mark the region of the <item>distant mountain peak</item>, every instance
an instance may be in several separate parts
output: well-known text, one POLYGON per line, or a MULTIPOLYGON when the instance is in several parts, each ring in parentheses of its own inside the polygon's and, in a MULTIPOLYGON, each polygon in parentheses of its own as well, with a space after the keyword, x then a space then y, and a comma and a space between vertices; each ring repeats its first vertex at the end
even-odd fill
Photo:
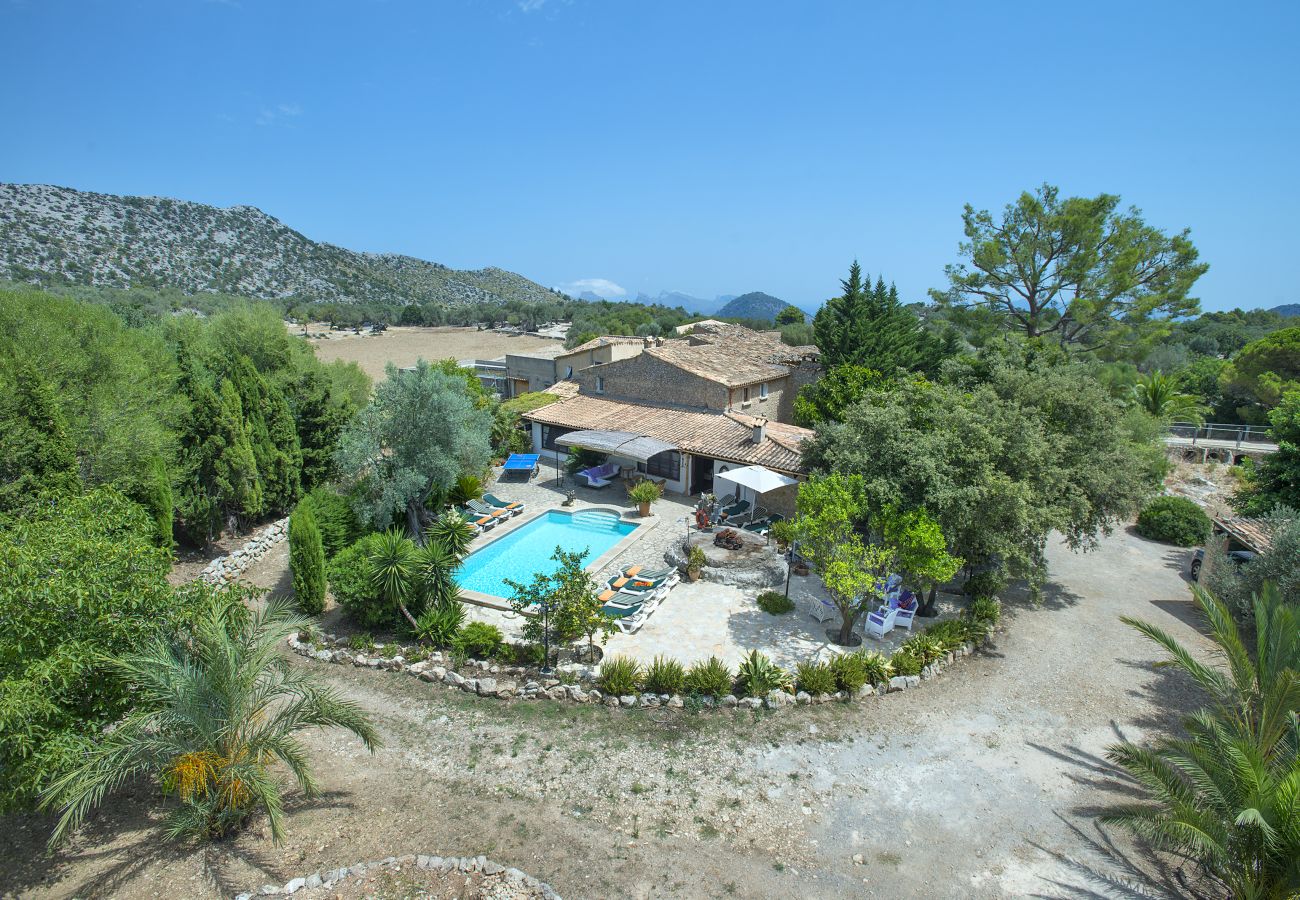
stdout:
POLYGON ((728 302, 717 311, 716 315, 725 318, 746 318, 772 321, 788 304, 784 301, 763 292, 755 291, 738 296, 728 302))
POLYGON ((255 206, 239 205, 223 208, 171 198, 117 196, 48 185, 0 184, 0 278, 36 283, 49 282, 125 287, 173 287, 191 293, 214 291, 268 299, 298 298, 306 302, 438 303, 449 306, 483 302, 555 300, 556 293, 521 276, 496 267, 464 271, 402 254, 357 252, 310 239, 255 206))
POLYGON ((1274 307, 1270 310, 1283 316, 1292 317, 1300 316, 1300 303, 1293 303, 1289 304, 1285 304, 1274 307))

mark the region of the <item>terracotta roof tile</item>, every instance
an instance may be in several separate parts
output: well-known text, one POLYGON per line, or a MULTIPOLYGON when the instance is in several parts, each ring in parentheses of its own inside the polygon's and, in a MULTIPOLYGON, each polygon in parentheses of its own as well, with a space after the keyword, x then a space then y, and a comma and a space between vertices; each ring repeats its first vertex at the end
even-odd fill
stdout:
POLYGON ((779 423, 768 423, 765 441, 755 445, 751 437, 755 417, 734 413, 714 413, 678 407, 653 406, 582 395, 577 395, 524 414, 523 419, 567 428, 630 431, 670 443, 687 452, 745 464, 758 464, 791 474, 803 474, 799 444, 814 433, 810 430, 779 423))

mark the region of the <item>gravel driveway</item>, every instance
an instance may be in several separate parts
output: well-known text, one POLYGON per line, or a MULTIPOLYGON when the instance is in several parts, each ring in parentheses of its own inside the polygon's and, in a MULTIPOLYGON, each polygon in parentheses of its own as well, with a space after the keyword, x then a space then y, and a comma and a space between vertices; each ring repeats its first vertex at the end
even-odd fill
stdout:
MULTIPOLYGON (((1089 885, 1088 868, 1124 875, 1088 851, 1094 808, 1117 795, 1101 754, 1121 734, 1138 740, 1172 723, 1196 698, 1179 676, 1151 669, 1158 652, 1117 620, 1123 613, 1151 619, 1194 646, 1208 646, 1192 626, 1189 593, 1177 570, 1187 554, 1120 532, 1086 556, 1051 547, 1051 581, 1042 605, 1008 602, 1006 629, 991 648, 922 688, 852 707, 823 706, 769 716, 686 715, 672 711, 619 711, 543 703, 490 704, 390 673, 303 662, 371 711, 387 745, 372 758, 341 733, 314 734, 307 740, 325 797, 290 802, 287 843, 276 849, 260 828, 200 852, 159 841, 152 793, 140 787, 105 810, 47 874, 38 850, 49 825, 38 817, 12 817, 0 831, 0 857, 17 862, 0 873, 0 896, 220 896, 294 875, 402 853, 484 854, 550 882, 566 897, 935 897, 1066 896, 1066 885, 1089 885)), ((283 555, 271 555, 249 576, 274 584, 283 555)))

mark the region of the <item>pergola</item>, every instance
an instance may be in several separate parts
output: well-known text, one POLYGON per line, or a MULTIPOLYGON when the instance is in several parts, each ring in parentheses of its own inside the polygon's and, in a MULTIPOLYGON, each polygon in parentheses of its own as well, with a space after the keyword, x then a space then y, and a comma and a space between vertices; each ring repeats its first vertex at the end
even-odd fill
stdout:
POLYGON ((556 444, 572 448, 577 447, 640 462, 646 462, 652 457, 663 452, 680 449, 676 446, 660 440, 628 432, 603 430, 581 430, 567 433, 555 439, 556 444))

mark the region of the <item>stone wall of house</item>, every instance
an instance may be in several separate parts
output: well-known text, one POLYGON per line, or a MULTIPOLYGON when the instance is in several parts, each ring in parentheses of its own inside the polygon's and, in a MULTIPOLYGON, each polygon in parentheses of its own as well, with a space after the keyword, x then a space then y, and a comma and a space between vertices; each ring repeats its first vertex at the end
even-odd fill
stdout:
POLYGON ((728 395, 727 388, 719 383, 694 375, 647 354, 640 354, 634 357, 586 369, 575 374, 573 380, 579 383, 582 394, 637 401, 658 405, 667 403, 720 411, 727 409, 728 395), (604 378, 604 393, 597 393, 596 377, 604 378))
POLYGON ((780 402, 778 415, 768 417, 780 422, 794 424, 794 400, 802 388, 817 381, 823 373, 822 367, 819 363, 811 362, 804 362, 797 364, 790 364, 790 375, 785 384, 780 402))
POLYGON ((786 403, 784 399, 789 393, 788 386, 789 377, 780 377, 766 382, 768 389, 768 397, 761 398, 760 384, 748 385, 749 401, 745 401, 745 387, 734 387, 729 390, 730 407, 734 410, 753 416, 764 416, 773 421, 792 423, 792 418, 782 415, 782 406, 792 406, 792 401, 786 403))

